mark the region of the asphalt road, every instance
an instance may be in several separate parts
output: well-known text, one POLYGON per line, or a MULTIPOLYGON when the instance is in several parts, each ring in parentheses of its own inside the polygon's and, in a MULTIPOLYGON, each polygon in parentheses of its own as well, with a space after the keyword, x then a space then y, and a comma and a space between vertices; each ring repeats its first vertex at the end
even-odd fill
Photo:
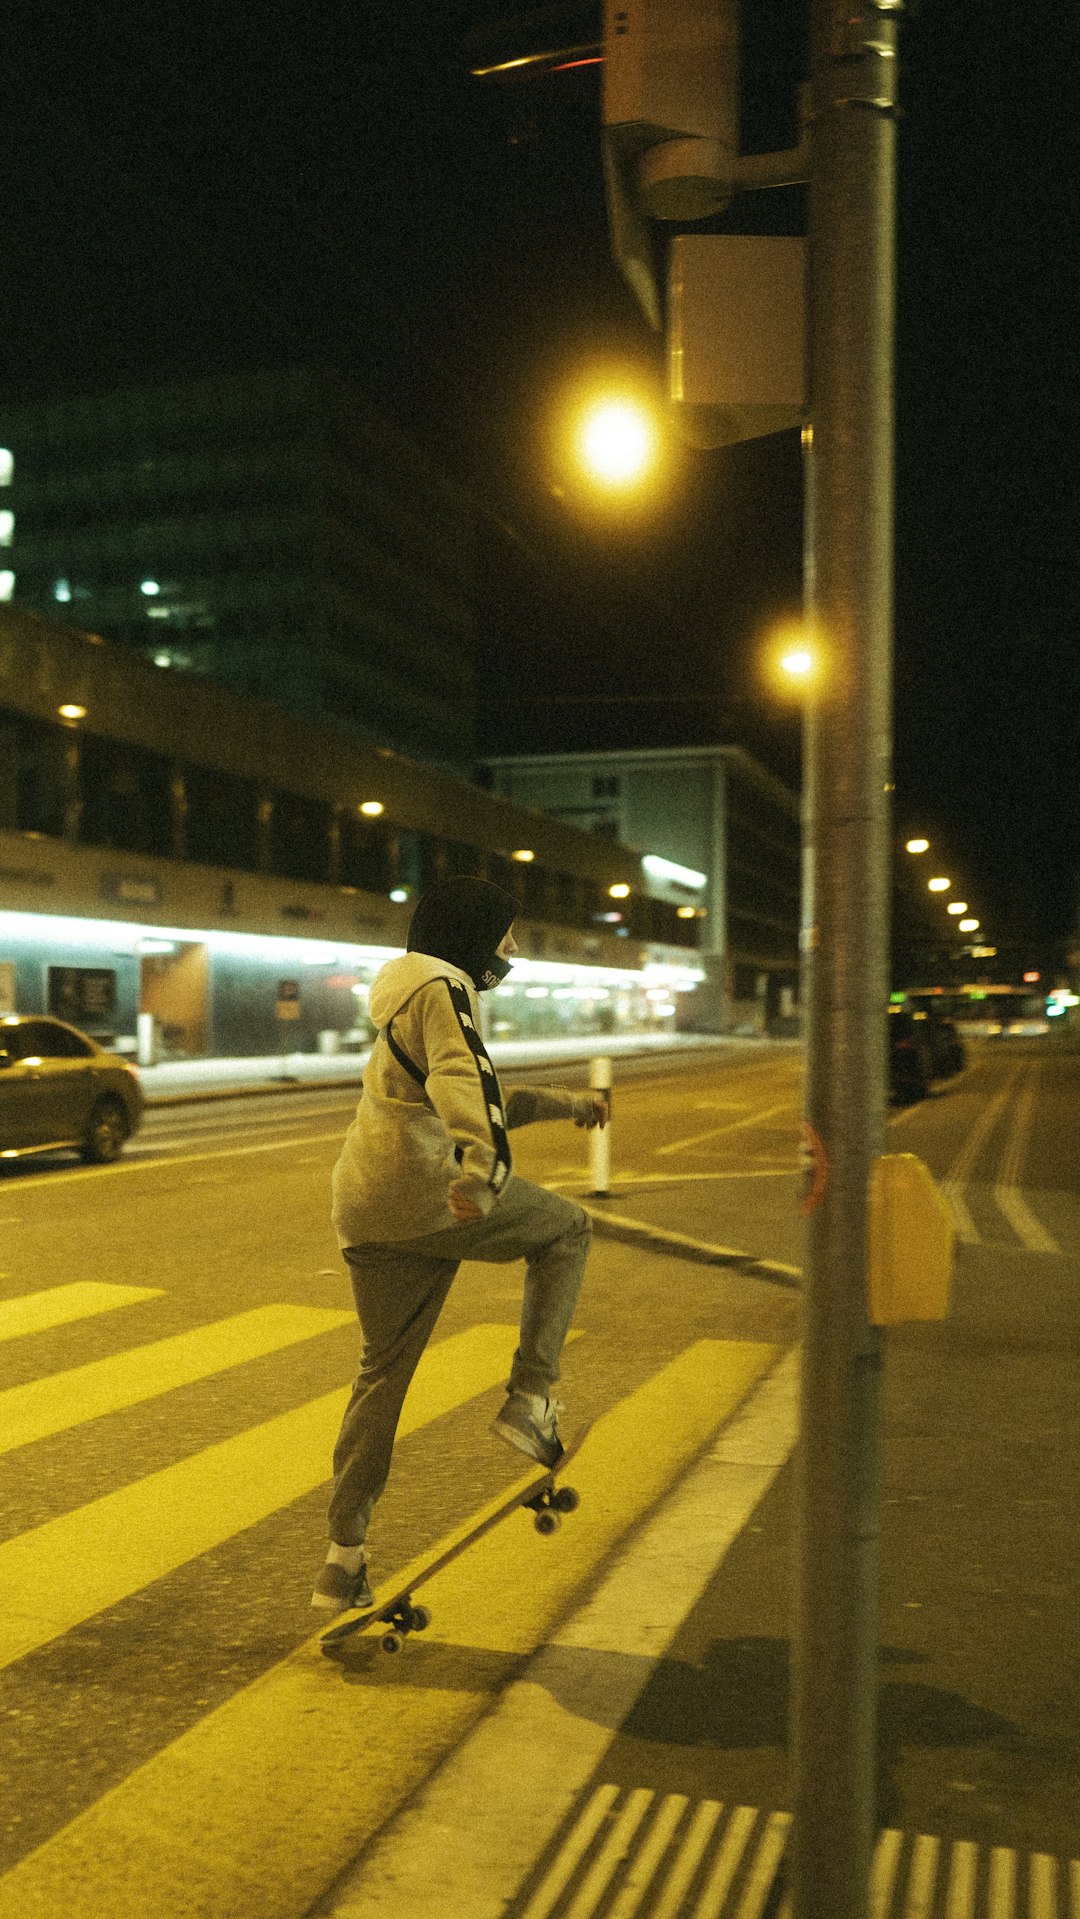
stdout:
MULTIPOLYGON (((233 1743, 229 1768, 202 1758, 240 1700, 267 1698, 319 1624, 306 1602, 323 1547, 328 1450, 358 1349, 348 1291, 327 1218, 328 1178, 354 1095, 310 1091, 157 1110, 117 1168, 54 1162, 0 1173, 0 1729, 0 1914, 74 1912, 75 1835, 140 1779, 184 1757, 183 1787, 200 1821, 252 1757, 233 1743), (55 1891, 31 1909, 16 1862, 46 1861, 55 1891)), ((1080 1059, 1025 1040, 977 1050, 966 1074, 890 1122, 891 1145, 919 1153, 947 1188, 962 1237, 953 1316, 946 1328, 905 1328, 888 1336, 882 1591, 882 1823, 1080 1857, 1080 1664, 1076 1657, 1080 1403, 1077 1333, 1080 1059)), ((616 1093, 609 1211, 797 1266, 801 1250, 795 1202, 801 1059, 795 1046, 621 1066, 616 1093)), ((606 1756, 606 1779, 784 1807, 790 1471, 781 1472, 606 1756)), ((639 1519, 632 1469, 638 1407, 653 1409, 640 1441, 670 1484, 689 1457, 676 1399, 706 1348, 724 1391, 797 1339, 797 1296, 792 1288, 597 1236, 563 1378, 567 1425, 610 1411, 627 1425, 626 1515, 639 1519)), ((487 1434, 513 1347, 519 1292, 513 1270, 464 1266, 438 1330, 449 1381, 426 1383, 371 1534, 376 1577, 385 1580, 516 1479, 520 1462, 487 1434)), ((447 1692, 479 1713, 516 1670, 521 1651, 499 1628, 444 1676, 394 1695, 399 1796, 456 1734, 408 1718, 447 1692)), ((304 1912, 350 1855, 331 1856, 335 1805, 311 1810, 310 1860, 274 1898, 230 1878, 225 1812, 212 1860, 215 1892, 185 1912, 304 1912)), ((589 1188, 586 1138, 565 1124, 515 1134, 517 1170, 580 1195, 589 1188)), ((581 1516, 574 1561, 581 1590, 600 1572, 581 1516)), ((275 1719, 283 1778, 289 1777, 291 1728, 275 1719)), ((159 1910, 159 1900, 107 1901, 93 1909, 159 1910)), ((394 1678, 346 1675, 385 1694, 394 1678)), ((364 1799, 360 1762, 348 1798, 364 1799)))

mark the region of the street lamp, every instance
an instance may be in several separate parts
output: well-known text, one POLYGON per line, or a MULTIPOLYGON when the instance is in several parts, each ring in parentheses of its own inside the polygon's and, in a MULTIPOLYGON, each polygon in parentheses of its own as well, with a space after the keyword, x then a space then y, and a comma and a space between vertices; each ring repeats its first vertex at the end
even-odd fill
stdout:
POLYGON ((967 902, 954 901, 950 901, 947 906, 947 912, 951 915, 959 916, 967 913, 969 911, 967 902))
POLYGON ((576 447, 579 464, 591 479, 606 489, 621 491, 637 485, 655 466, 658 450, 658 437, 654 421, 644 407, 629 397, 613 396, 595 400, 586 407, 580 418, 576 435, 576 447))
POLYGON ((928 890, 937 893, 948 891, 951 885, 951 881, 948 877, 939 876, 928 880, 928 890))
POLYGON ((916 837, 909 839, 906 843, 906 850, 909 854, 918 855, 925 853, 929 850, 930 843, 926 838, 916 837))

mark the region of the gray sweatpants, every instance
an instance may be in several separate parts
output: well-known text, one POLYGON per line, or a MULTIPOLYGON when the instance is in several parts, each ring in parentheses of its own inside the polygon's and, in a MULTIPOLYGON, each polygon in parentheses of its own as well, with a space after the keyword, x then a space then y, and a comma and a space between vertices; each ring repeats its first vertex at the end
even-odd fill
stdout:
POLYGON ((405 1394, 462 1259, 501 1263, 526 1260, 519 1343, 510 1371, 510 1388, 545 1395, 559 1378, 561 1353, 579 1292, 591 1236, 590 1221, 579 1206, 512 1174, 490 1215, 478 1222, 456 1223, 432 1235, 400 1242, 351 1246, 345 1250, 362 1336, 362 1360, 333 1454, 334 1489, 329 1510, 329 1538, 344 1547, 363 1543, 372 1510, 387 1480, 397 1426, 405 1394))

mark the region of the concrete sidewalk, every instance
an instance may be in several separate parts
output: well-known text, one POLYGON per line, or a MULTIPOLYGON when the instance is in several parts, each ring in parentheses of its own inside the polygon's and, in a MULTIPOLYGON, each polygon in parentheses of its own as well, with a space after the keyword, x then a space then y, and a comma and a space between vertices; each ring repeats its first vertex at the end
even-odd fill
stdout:
MULTIPOLYGON (((144 1092, 149 1105, 175 1104, 193 1100, 314 1087, 359 1085, 369 1054, 369 1050, 333 1055, 297 1053, 249 1058, 205 1058, 168 1061, 138 1068, 144 1092)), ((622 1059, 707 1052, 741 1052, 758 1046, 792 1046, 798 1042, 731 1036, 662 1033, 624 1036, 596 1035, 581 1038, 493 1041, 487 1049, 499 1069, 578 1066, 597 1056, 622 1059)))

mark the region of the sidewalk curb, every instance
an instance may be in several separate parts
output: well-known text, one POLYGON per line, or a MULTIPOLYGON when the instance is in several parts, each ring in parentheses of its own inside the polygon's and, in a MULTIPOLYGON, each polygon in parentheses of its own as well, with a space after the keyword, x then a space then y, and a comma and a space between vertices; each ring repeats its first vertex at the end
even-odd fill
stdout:
POLYGON ((671 1253, 697 1263, 731 1266, 752 1277, 760 1278, 795 1290, 801 1286, 803 1275, 800 1268, 781 1262, 760 1258, 751 1253, 713 1245, 672 1230, 651 1226, 616 1214, 598 1211, 595 1207, 585 1206, 584 1210, 597 1235, 653 1250, 671 1253))

